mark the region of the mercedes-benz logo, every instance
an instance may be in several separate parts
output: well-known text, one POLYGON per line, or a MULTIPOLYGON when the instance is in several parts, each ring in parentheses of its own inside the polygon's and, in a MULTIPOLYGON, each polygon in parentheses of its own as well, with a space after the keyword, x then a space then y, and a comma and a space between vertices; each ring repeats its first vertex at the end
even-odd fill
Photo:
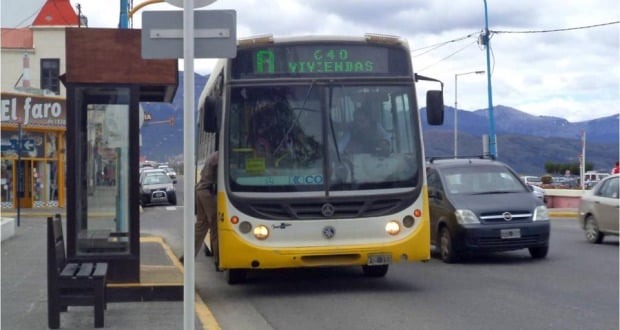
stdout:
POLYGON ((328 203, 324 203, 321 208, 321 212, 324 217, 331 217, 333 216, 335 212, 335 208, 332 204, 328 203))
POLYGON ((512 219, 512 214, 509 212, 504 212, 502 215, 504 220, 507 221, 511 221, 512 219))
POLYGON ((334 237, 335 235, 335 228, 331 226, 327 226, 323 228, 322 233, 325 238, 330 239, 334 237))

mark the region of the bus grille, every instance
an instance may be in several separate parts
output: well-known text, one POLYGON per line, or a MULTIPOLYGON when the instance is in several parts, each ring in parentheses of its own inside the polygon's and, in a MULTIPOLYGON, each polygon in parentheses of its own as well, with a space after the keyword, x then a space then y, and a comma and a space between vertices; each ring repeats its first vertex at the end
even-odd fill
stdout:
MULTIPOLYGON (((322 212, 322 207, 326 202, 322 201, 318 202, 297 202, 288 203, 273 203, 257 202, 250 204, 250 213, 255 213, 255 215, 263 218, 280 220, 305 219, 322 219, 327 218, 322 212)), ((403 200, 399 199, 376 199, 364 201, 329 201, 334 207, 334 214, 328 218, 348 218, 379 216, 399 211, 404 205, 403 200)))

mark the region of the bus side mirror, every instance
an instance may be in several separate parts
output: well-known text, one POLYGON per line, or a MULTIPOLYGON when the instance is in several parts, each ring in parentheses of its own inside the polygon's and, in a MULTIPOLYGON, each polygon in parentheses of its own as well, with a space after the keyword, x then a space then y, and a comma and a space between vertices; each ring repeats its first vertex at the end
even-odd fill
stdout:
POLYGON ((444 120, 444 110, 443 95, 443 91, 439 90, 428 90, 426 96, 426 100, 427 122, 431 125, 442 125, 444 120))
POLYGON ((205 132, 210 133, 217 133, 218 129, 217 110, 217 103, 216 99, 212 96, 208 96, 205 100, 204 109, 204 126, 203 128, 205 132))

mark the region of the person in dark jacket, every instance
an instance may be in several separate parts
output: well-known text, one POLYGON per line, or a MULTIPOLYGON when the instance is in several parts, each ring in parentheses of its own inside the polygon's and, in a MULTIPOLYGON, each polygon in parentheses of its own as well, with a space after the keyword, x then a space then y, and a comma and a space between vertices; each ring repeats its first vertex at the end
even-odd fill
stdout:
MULTIPOLYGON (((217 191, 216 187, 217 179, 218 151, 214 151, 207 159, 205 164, 200 173, 200 178, 195 187, 196 209, 197 213, 195 225, 195 256, 198 254, 206 236, 210 231, 210 243, 212 248, 218 244, 216 216, 217 218, 217 191)), ((205 254, 212 257, 213 253, 205 243, 205 254)), ((183 262, 183 257, 179 257, 180 261, 183 262)))

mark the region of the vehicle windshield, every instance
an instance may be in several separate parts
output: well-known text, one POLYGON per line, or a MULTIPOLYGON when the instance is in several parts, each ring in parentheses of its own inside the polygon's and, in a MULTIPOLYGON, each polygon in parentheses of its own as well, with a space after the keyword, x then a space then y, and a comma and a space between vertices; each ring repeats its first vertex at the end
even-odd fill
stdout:
POLYGON ((233 88, 230 107, 228 151, 230 155, 228 165, 229 183, 233 191, 304 191, 378 189, 416 186, 419 168, 418 164, 421 152, 418 125, 414 120, 415 105, 411 85, 367 86, 312 84, 304 85, 233 88))
POLYGON ((522 182, 506 168, 502 166, 489 166, 482 165, 476 166, 455 167, 442 169, 442 175, 445 181, 447 191, 452 194, 480 194, 503 193, 523 192, 527 191, 522 182))
POLYGON ((148 175, 144 177, 143 181, 143 185, 147 185, 162 184, 171 183, 171 179, 166 175, 156 174, 152 174, 154 175, 148 175))

